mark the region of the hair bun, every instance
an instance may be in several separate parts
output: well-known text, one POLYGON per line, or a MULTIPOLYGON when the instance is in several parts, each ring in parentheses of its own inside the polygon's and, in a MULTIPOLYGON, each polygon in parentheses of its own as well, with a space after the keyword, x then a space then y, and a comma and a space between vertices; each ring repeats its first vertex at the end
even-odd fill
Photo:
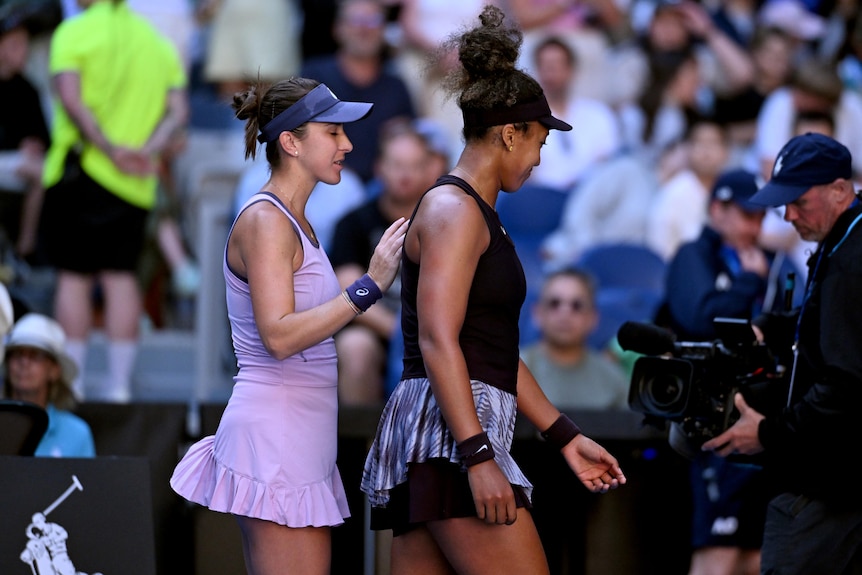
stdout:
POLYGON ((233 107, 236 117, 241 120, 246 120, 254 116, 257 116, 259 103, 259 95, 255 87, 253 86, 247 90, 235 93, 233 97, 233 107))
POLYGON ((515 26, 504 25, 504 13, 498 7, 487 5, 479 16, 481 25, 464 33, 458 47, 459 59, 469 77, 473 79, 488 78, 512 72, 518 59, 523 38, 522 32, 515 26))

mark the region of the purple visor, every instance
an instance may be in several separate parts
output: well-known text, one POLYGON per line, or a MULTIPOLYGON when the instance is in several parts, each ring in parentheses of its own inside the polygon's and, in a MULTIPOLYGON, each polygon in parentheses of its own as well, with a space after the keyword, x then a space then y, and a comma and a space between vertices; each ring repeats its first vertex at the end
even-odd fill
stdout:
POLYGON ((282 132, 291 131, 309 121, 341 124, 359 120, 369 115, 373 107, 372 103, 340 101, 330 89, 324 84, 320 84, 309 92, 295 103, 283 111, 265 125, 257 139, 261 144, 276 140, 282 132))

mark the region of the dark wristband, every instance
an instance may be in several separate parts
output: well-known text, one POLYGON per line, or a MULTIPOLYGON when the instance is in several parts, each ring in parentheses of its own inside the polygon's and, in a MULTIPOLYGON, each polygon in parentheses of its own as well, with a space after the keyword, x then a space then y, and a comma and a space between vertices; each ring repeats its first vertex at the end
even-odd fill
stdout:
POLYGON ((493 459, 495 455, 492 445, 486 433, 482 432, 467 439, 457 444, 456 448, 457 454, 462 464, 466 467, 470 467, 477 464, 493 459))
POLYGON ((374 280, 366 273, 352 284, 346 289, 347 295, 360 312, 364 312, 372 305, 383 296, 382 292, 374 280))
POLYGON ((547 441, 559 449, 564 447, 578 435, 582 432, 580 429, 566 414, 561 414, 553 424, 548 429, 541 433, 542 437, 547 441))

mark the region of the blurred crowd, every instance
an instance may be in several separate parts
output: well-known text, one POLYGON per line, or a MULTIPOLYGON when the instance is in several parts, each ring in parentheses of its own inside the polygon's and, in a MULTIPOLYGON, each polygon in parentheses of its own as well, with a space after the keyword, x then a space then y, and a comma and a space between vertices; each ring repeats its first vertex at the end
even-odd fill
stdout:
MULTIPOLYGON (((554 114, 575 126, 571 132, 553 131, 522 194, 543 187, 565 197, 537 248, 522 249, 521 258, 538 262, 528 281, 534 304, 546 274, 575 266, 591 247, 612 243, 641 245, 669 265, 681 244, 697 239, 707 221, 709 202, 720 174, 739 168, 767 181, 779 148, 794 134, 814 131, 831 135, 849 148, 856 162, 862 162, 862 21, 857 0, 494 0, 524 31, 520 65, 541 83, 554 114)), ((445 55, 445 40, 479 13, 486 0, 121 0, 171 42, 184 69, 187 118, 159 153, 157 198, 148 211, 147 237, 137 276, 144 297, 141 325, 154 328, 192 327, 185 310, 202 286, 194 231, 200 174, 210 168, 237 172, 239 182, 232 202, 237 207, 267 181, 266 163, 244 159, 242 125, 229 110, 233 94, 254 79, 276 80, 298 74, 322 80, 342 99, 375 102, 374 114, 344 128, 354 145, 341 183, 315 193, 307 212, 341 279, 349 284, 390 221, 409 213, 419 194, 452 166, 461 147, 461 114, 439 89, 445 70, 458 59, 445 55)), ((57 99, 48 64, 53 31, 66 19, 76 18, 91 5, 115 0, 2 0, 0 12, 0 280, 9 288, 19 317, 28 311, 56 316, 56 278, 41 248, 38 200, 57 99)), ((344 393, 355 403, 379 402, 387 389, 389 347, 399 327, 396 301, 377 316, 364 317, 338 337, 339 356, 352 365, 345 370, 344 393), (367 386, 369 373, 381 384, 367 386)), ((765 214, 759 241, 765 249, 787 253, 802 280, 810 248, 774 209, 765 214)), ((522 337, 524 346, 539 340, 542 331, 536 324, 522 337)), ((604 286, 594 286, 599 301, 604 286)), ((92 293, 98 310, 100 292, 92 293)))

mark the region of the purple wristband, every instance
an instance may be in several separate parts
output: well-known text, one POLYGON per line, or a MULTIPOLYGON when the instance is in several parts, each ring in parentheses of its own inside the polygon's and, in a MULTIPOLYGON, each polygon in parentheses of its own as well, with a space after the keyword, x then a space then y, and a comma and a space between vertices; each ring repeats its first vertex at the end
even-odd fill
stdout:
POLYGON ((355 306, 363 313, 372 305, 383 296, 381 290, 371 277, 367 273, 347 287, 346 291, 348 296, 355 306))
POLYGON ((466 467, 470 467, 479 463, 493 459, 495 455, 492 445, 486 433, 482 432, 464 440, 456 445, 457 454, 462 464, 466 467))
POLYGON ((543 438, 553 445, 560 449, 564 447, 578 435, 582 432, 580 429, 566 414, 561 414, 551 426, 541 434, 543 438))

